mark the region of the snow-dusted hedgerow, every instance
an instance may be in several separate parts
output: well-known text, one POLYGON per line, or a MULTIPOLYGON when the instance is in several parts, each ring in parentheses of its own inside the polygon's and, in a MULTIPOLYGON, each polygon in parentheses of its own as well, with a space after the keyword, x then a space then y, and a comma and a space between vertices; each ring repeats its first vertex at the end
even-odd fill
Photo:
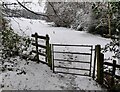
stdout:
POLYGON ((27 51, 27 50, 31 44, 29 43, 31 43, 31 39, 28 37, 24 37, 20 36, 16 33, 13 31, 13 30, 8 24, 7 20, 3 19, 2 20, 2 30, 0 35, 2 42, 1 40, 2 44, 2 49, 1 47, 2 53, 2 57, 5 58, 9 57, 22 55, 23 51, 27 51))

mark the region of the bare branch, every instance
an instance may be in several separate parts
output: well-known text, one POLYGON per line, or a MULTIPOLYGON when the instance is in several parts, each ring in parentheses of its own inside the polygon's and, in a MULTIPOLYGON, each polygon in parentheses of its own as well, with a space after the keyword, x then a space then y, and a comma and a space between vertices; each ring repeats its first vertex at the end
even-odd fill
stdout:
POLYGON ((49 16, 45 15, 46 14, 37 13, 31 10, 26 7, 21 3, 17 0, 16 0, 20 6, 21 6, 28 11, 36 15, 38 15, 46 17, 49 19, 50 19, 49 16))
POLYGON ((59 15, 58 15, 56 10, 55 10, 53 5, 47 0, 49 4, 52 8, 54 12, 55 15, 61 20, 62 20, 63 23, 67 23, 65 21, 61 19, 59 15))

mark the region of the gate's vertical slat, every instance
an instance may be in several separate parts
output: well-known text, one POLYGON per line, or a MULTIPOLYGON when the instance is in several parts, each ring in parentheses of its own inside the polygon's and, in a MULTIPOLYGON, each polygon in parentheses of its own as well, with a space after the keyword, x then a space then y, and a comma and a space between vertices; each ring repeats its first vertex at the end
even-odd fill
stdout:
POLYGON ((90 69, 89 76, 91 76, 91 72, 92 62, 92 52, 93 46, 91 46, 91 52, 90 63, 90 69))
POLYGON ((95 50, 94 54, 95 52, 94 58, 94 62, 93 69, 93 73, 92 78, 95 79, 95 75, 96 63, 96 56, 97 44, 95 47, 95 50))
POLYGON ((55 73, 54 61, 54 45, 52 45, 52 55, 53 59, 52 62, 53 64, 52 63, 53 69, 53 73, 55 73))
POLYGON ((46 62, 49 62, 49 57, 48 59, 49 55, 49 37, 50 36, 46 35, 46 62))

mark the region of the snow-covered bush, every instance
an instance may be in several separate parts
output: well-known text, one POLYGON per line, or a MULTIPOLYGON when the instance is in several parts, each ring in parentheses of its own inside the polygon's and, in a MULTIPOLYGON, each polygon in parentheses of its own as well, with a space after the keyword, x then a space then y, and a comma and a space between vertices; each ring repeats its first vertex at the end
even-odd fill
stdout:
MULTIPOLYGON (((16 33, 13 30, 9 25, 8 21, 6 20, 8 19, 2 19, 2 30, 0 30, 0 71, 5 72, 3 71, 9 70, 7 71, 12 71, 14 70, 16 65, 19 61, 18 58, 23 59, 28 59, 30 55, 31 50, 30 45, 31 47, 31 39, 28 37, 20 36, 16 33)), ((27 61, 26 62, 27 64, 27 61)))
POLYGON ((114 38, 111 42, 105 45, 104 52, 113 52, 114 54, 113 58, 117 58, 120 59, 120 47, 119 40, 115 39, 114 38))
POLYGON ((93 11, 93 15, 92 17, 94 21, 93 22, 91 26, 88 31, 92 33, 96 33, 106 37, 109 37, 113 40, 110 43, 106 44, 104 51, 105 52, 113 52, 114 54, 114 56, 112 57, 120 59, 118 58, 120 58, 119 53, 120 55, 120 51, 119 46, 120 46, 119 42, 120 26, 120 20, 119 22, 120 18, 119 16, 120 12, 120 5, 119 7, 120 2, 106 2, 102 3, 98 2, 100 3, 93 3, 92 9, 93 11), (115 39, 116 38, 118 39, 115 39))
POLYGON ((27 51, 27 50, 30 45, 31 41, 29 37, 24 37, 20 36, 12 30, 11 26, 10 28, 6 20, 4 18, 2 22, 3 26, 2 24, 3 28, 2 26, 2 33, 0 34, 2 41, 2 57, 5 58, 15 56, 22 55, 23 51, 27 51))

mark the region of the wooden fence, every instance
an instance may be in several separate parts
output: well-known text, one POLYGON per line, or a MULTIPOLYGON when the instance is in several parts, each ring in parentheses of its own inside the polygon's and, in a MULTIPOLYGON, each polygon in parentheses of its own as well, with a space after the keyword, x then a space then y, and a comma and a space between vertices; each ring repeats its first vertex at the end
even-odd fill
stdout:
MULTIPOLYGON (((116 62, 114 59, 113 62, 114 63, 104 62, 104 54, 101 53, 101 47, 100 45, 96 45, 95 48, 94 62, 93 67, 93 74, 92 76, 94 80, 95 78, 96 73, 95 75, 96 72, 94 71, 97 70, 97 81, 98 83, 103 85, 104 83, 104 75, 106 74, 110 76, 111 76, 111 86, 115 85, 114 84, 114 80, 115 78, 120 79, 120 76, 119 76, 115 74, 116 70, 116 68, 119 68, 120 70, 120 65, 116 64, 116 62), (104 71, 104 65, 111 66, 112 68, 112 72, 108 72, 104 71), (96 66, 97 64, 97 68, 96 70, 96 66)), ((63 52, 57 52, 53 51, 54 50, 53 48, 53 44, 52 46, 49 42, 49 37, 48 35, 44 36, 39 36, 36 32, 35 34, 31 34, 33 35, 31 36, 35 38, 35 42, 32 43, 32 45, 36 47, 36 50, 31 51, 36 54, 36 58, 35 59, 38 63, 40 62, 44 64, 46 64, 54 71, 54 53, 63 53, 63 52), (42 39, 46 41, 46 42, 45 46, 38 43, 38 39, 42 39), (39 58, 39 54, 40 55, 45 57, 45 61, 41 61, 39 58), (39 52, 39 48, 45 49, 45 53, 39 52), (53 53, 51 52, 55 52, 53 53), (51 55, 53 54, 53 56, 51 55)), ((90 45, 91 49, 91 60, 92 58, 92 50, 93 50, 91 46, 90 45)), ((91 73, 91 61, 90 63, 90 75, 91 73)), ((71 69, 78 69, 76 68, 68 68, 71 69)), ((54 46, 57 46, 57 45, 54 44, 54 46)), ((69 46, 74 46, 72 45, 71 45, 69 46)), ((74 53, 72 54, 77 54, 75 53, 74 53)), ((66 61, 64 60, 63 60, 61 61, 66 61)), ((65 53, 66 53, 68 52, 64 52, 65 53)), ((61 44, 60 46, 62 46, 61 44)), ((81 46, 83 46, 82 44, 81 46)), ((80 52, 79 54, 81 54, 80 52)), ((62 68, 64 68, 63 66, 62 68)))
MULTIPOLYGON (((108 62, 104 62, 104 54, 101 53, 101 46, 100 45, 96 45, 95 48, 95 56, 94 61, 95 65, 94 63, 95 66, 97 61, 97 81, 98 83, 103 85, 105 83, 104 79, 105 75, 104 77, 105 74, 111 76, 111 81, 110 79, 111 84, 110 82, 111 87, 114 86, 115 82, 114 81, 115 78, 120 79, 120 76, 119 76, 115 74, 116 70, 116 68, 119 68, 120 70, 120 65, 116 64, 116 60, 113 60, 113 63, 108 62), (113 67, 112 68, 112 72, 110 72, 104 71, 104 67, 105 65, 113 67)), ((94 65, 93 74, 93 80, 95 77, 95 70, 96 70, 94 65)))
POLYGON ((33 35, 31 36, 35 38, 35 42, 32 43, 32 45, 36 47, 36 50, 32 50, 32 52, 36 54, 36 58, 34 59, 38 62, 36 63, 42 62, 40 63, 47 64, 51 69, 52 67, 52 63, 51 50, 51 44, 49 42, 49 36, 48 35, 44 36, 39 36, 36 32, 35 34, 31 34, 33 35), (38 39, 42 39, 46 41, 46 42, 45 46, 40 44, 39 45, 38 39), (39 59, 39 55, 40 55, 45 57, 45 61, 43 61, 39 59), (40 52, 39 49, 40 48, 45 49, 45 53, 40 52))
POLYGON ((119 76, 115 74, 116 70, 116 68, 119 68, 120 70, 120 65, 116 64, 116 60, 113 60, 113 63, 105 62, 104 61, 104 65, 111 66, 112 66, 112 71, 111 72, 103 71, 103 73, 111 76, 111 81, 110 86, 113 87, 115 83, 114 78, 120 79, 120 76, 119 76))

